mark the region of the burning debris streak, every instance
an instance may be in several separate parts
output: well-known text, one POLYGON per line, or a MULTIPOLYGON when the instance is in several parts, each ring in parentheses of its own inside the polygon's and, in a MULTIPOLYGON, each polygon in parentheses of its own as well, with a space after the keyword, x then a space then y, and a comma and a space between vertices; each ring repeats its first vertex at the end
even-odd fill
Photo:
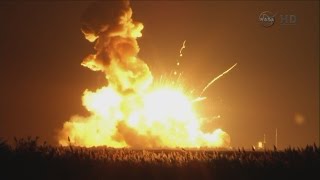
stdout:
POLYGON ((206 99, 206 97, 198 97, 192 101, 195 102, 202 101, 206 99))
MULTIPOLYGON (((177 69, 179 67, 180 63, 179 59, 182 58, 183 54, 182 53, 183 49, 187 47, 185 46, 186 40, 184 40, 181 48, 180 49, 179 54, 179 58, 177 60, 177 64, 176 62, 177 69)), ((174 75, 177 75, 177 71, 174 71, 174 75)), ((182 73, 179 73, 179 77, 178 77, 179 79, 182 73)))
MULTIPOLYGON (((167 147, 228 147, 230 143, 230 139, 229 135, 219 128, 210 133, 205 133, 201 131, 201 120, 193 109, 192 104, 194 98, 188 95, 181 84, 177 81, 173 86, 171 81, 160 79, 160 85, 153 83, 153 77, 146 63, 138 58, 139 47, 137 41, 138 38, 142 36, 142 32, 143 27, 142 23, 132 20, 132 10, 128 1, 115 1, 106 3, 93 3, 83 15, 83 25, 81 29, 86 39, 95 44, 94 48, 96 53, 90 55, 83 60, 82 65, 94 71, 99 71, 103 72, 109 84, 94 91, 85 90, 83 94, 82 101, 83 106, 90 112, 89 116, 85 117, 78 115, 73 116, 69 121, 65 122, 62 129, 59 134, 59 144, 66 146, 70 143, 74 145, 85 146, 87 147, 105 145, 113 147, 133 147, 144 148, 167 147)), ((180 51, 180 56, 185 46, 185 40, 180 51)))
POLYGON ((183 55, 182 52, 185 47, 186 49, 185 42, 186 44, 186 40, 184 40, 183 44, 180 50, 180 57, 184 56, 183 55))
POLYGON ((200 95, 200 96, 205 92, 207 88, 211 86, 213 83, 224 75, 226 74, 234 68, 237 64, 236 62, 234 65, 225 71, 221 74, 210 81, 203 89, 200 95))

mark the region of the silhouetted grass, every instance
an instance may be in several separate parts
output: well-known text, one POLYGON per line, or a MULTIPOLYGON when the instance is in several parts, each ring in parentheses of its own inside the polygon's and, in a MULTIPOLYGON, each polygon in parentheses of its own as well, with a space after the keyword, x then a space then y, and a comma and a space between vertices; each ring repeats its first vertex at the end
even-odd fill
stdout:
POLYGON ((260 151, 228 150, 224 151, 212 150, 159 149, 140 150, 126 149, 119 149, 103 147, 85 148, 71 146, 65 147, 55 147, 45 144, 38 144, 38 138, 29 138, 25 139, 15 139, 13 147, 9 146, 4 140, 0 140, 0 179, 306 179, 313 176, 319 177, 320 163, 320 149, 315 145, 297 149, 289 148, 282 151, 260 151))

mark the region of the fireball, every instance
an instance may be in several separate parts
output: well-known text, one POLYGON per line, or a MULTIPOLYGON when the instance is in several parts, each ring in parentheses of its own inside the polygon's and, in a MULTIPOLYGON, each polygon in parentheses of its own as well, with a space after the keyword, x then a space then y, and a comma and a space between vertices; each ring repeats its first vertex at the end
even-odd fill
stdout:
MULTIPOLYGON (((89 56, 80 64, 94 71, 99 71, 104 72, 109 84, 94 91, 85 90, 82 99, 83 106, 90 112, 89 116, 85 117, 77 115, 71 117, 69 121, 65 122, 62 129, 59 134, 59 144, 65 146, 70 144, 87 147, 96 146, 152 148, 165 147, 163 148, 182 147, 196 148, 203 147, 228 147, 230 144, 230 138, 228 134, 221 129, 217 129, 210 133, 205 133, 201 131, 201 122, 199 116, 193 108, 193 103, 206 99, 203 97, 192 97, 183 86, 175 86, 170 83, 157 85, 153 82, 154 78, 146 63, 138 58, 139 47, 136 39, 142 36, 141 30, 143 29, 142 23, 133 21, 132 16, 132 11, 128 1, 116 1, 112 7, 108 2, 107 7, 100 4, 93 4, 84 14, 82 31, 88 40, 95 43, 95 47, 96 53, 89 56)), ((185 47, 185 40, 180 51, 180 57, 182 57, 182 51, 185 47)), ((207 85, 209 86, 215 79, 207 85)), ((181 64, 177 61, 177 65, 181 64)))

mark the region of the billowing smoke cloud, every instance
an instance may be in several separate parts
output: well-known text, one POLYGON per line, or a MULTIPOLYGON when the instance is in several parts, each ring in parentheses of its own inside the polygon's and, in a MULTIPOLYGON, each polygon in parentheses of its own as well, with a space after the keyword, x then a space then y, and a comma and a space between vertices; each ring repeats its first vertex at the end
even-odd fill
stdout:
POLYGON ((132 10, 130 7, 129 1, 114 1, 110 2, 104 3, 99 2, 93 3, 84 13, 82 19, 82 27, 81 29, 87 39, 91 42, 95 42, 95 46, 96 54, 90 54, 81 64, 95 71, 101 71, 105 72, 107 78, 112 86, 116 86, 121 91, 140 91, 149 86, 152 81, 152 77, 147 65, 136 57, 139 51, 139 47, 136 39, 142 36, 141 31, 143 27, 142 23, 133 21, 132 16, 132 10))
POLYGON ((128 1, 115 1, 103 3, 93 3, 84 13, 82 19, 82 31, 86 39, 95 44, 94 48, 96 52, 90 55, 83 60, 82 65, 89 68, 94 71, 99 71, 104 72, 108 81, 108 85, 99 89, 94 92, 87 90, 83 93, 82 101, 83 105, 91 114, 87 117, 76 115, 72 117, 69 121, 65 122, 62 129, 59 134, 59 142, 62 146, 71 143, 75 145, 88 146, 94 146, 105 145, 115 147, 191 147, 209 146, 213 147, 229 145, 229 136, 221 130, 217 130, 211 133, 205 133, 201 132, 199 123, 197 117, 192 111, 191 102, 183 93, 170 89, 157 89, 150 92, 150 86, 152 82, 153 78, 146 63, 137 57, 139 50, 137 39, 142 36, 141 31, 144 27, 141 23, 133 21, 132 16, 132 11, 128 1))
MULTIPOLYGON (((146 89, 152 83, 152 76, 147 65, 136 56, 140 50, 136 39, 142 36, 141 30, 143 29, 142 23, 133 21, 132 16, 132 10, 128 1, 113 1, 109 2, 96 2, 91 4, 84 13, 82 17, 82 25, 81 30, 87 40, 95 44, 94 48, 97 53, 91 54, 82 61, 81 65, 89 68, 94 71, 100 71, 104 72, 109 83, 110 88, 116 89, 116 92, 121 94, 123 99, 132 98, 132 94, 138 94, 146 89)), ((63 129, 60 133, 60 144, 66 144, 69 138, 74 144, 83 145, 101 145, 122 146, 127 145, 133 147, 153 147, 157 145, 158 138, 148 135, 141 135, 134 129, 127 126, 123 121, 128 116, 119 117, 114 121, 115 117, 99 117, 96 112, 98 107, 92 107, 89 105, 91 101, 85 98, 94 94, 94 93, 86 91, 83 100, 84 104, 93 115, 89 117, 73 116, 70 121, 65 123, 63 129), (107 123, 97 124, 105 121, 110 121, 107 123), (103 126, 98 128, 96 126, 103 126)), ((117 109, 124 111, 134 111, 130 107, 136 105, 132 101, 124 100, 122 104, 118 101, 117 109)), ((107 95, 102 101, 113 103, 112 98, 107 95)), ((107 104, 102 111, 108 112, 107 104)))

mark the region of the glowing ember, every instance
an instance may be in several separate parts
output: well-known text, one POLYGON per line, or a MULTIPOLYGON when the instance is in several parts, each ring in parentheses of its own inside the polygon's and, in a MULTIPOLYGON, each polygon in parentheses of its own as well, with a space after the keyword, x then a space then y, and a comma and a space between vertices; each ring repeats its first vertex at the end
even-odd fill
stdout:
MULTIPOLYGON (((115 147, 139 147, 143 148, 147 147, 151 148, 158 147, 228 147, 230 143, 230 136, 219 128, 210 133, 205 133, 200 130, 201 123, 200 119, 193 109, 193 102, 197 102, 205 99, 205 97, 192 97, 185 92, 182 86, 177 85, 173 86, 169 83, 161 84, 158 86, 154 84, 152 75, 147 65, 141 60, 137 56, 139 49, 136 39, 142 36, 141 32, 143 25, 132 20, 132 11, 127 1, 113 2, 112 11, 107 9, 111 7, 109 2, 107 8, 101 4, 93 4, 84 15, 84 23, 82 30, 88 40, 95 43, 96 54, 89 55, 81 64, 95 71, 101 71, 105 73, 109 83, 108 85, 99 89, 94 92, 85 90, 82 100, 84 106, 91 114, 89 117, 75 116, 65 123, 59 135, 59 143, 64 146, 70 143, 81 146, 94 146, 105 145, 115 147), (104 17, 109 17, 105 19, 100 19, 104 17)), ((185 48, 185 40, 180 51, 180 56, 182 56, 182 49, 185 48)))

